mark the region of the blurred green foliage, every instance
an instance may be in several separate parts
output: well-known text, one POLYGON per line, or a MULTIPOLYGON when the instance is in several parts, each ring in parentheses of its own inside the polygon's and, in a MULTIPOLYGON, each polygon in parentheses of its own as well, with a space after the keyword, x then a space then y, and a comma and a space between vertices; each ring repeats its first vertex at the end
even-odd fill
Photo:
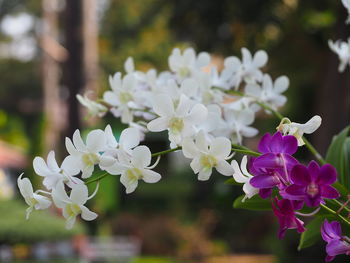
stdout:
POLYGON ((75 235, 84 233, 84 230, 80 224, 76 224, 74 228, 70 231, 65 230, 65 220, 57 216, 54 216, 47 211, 34 211, 31 215, 28 221, 25 218, 25 211, 27 207, 22 201, 11 200, 9 201, 0 201, 0 214, 2 215, 0 218, 0 242, 9 244, 18 243, 28 243, 42 241, 52 241, 68 239, 75 235))

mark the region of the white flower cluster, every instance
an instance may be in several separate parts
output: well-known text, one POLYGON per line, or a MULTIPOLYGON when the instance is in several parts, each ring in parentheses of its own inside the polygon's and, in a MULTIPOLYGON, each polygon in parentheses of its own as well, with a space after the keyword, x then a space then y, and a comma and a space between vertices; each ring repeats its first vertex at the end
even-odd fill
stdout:
POLYGON ((175 48, 169 58, 169 70, 158 74, 154 68, 145 73, 135 70, 134 61, 130 58, 124 64, 126 75, 118 72, 109 78, 111 90, 104 92, 102 100, 94 101, 85 96, 77 96, 78 100, 89 109, 91 114, 101 117, 109 111, 130 127, 122 132, 119 141, 116 140, 109 125, 103 130, 97 129, 89 132, 84 142, 78 130, 74 132, 72 140, 66 137, 66 147, 69 154, 59 167, 56 161, 54 152, 49 153, 46 161, 40 157, 35 158, 33 164, 35 172, 43 178, 43 184, 47 190, 34 190, 28 178, 19 177, 18 186, 29 207, 27 211, 27 218, 33 209, 46 209, 53 203, 61 209, 67 221, 67 228, 71 228, 79 214, 85 220, 93 220, 98 216, 84 205, 96 194, 98 189, 90 196, 86 185, 97 167, 108 174, 120 176, 120 180, 128 193, 134 192, 140 179, 148 183, 157 183, 162 175, 152 170, 158 164, 159 158, 151 165, 152 154, 149 148, 139 144, 146 132, 156 132, 167 131, 172 151, 181 149, 185 157, 192 160, 190 165, 199 180, 208 180, 214 168, 222 175, 238 177, 237 181, 245 183, 244 190, 249 198, 257 193, 256 189, 247 184, 250 175, 245 171, 246 159, 242 165, 242 173, 237 166, 236 161, 228 162, 232 157, 232 145, 241 144, 244 137, 251 137, 257 134, 258 130, 250 126, 254 121, 256 113, 260 110, 261 103, 272 109, 285 105, 286 99, 282 94, 288 87, 289 83, 288 77, 282 76, 273 81, 269 75, 263 73, 261 69, 267 62, 268 58, 265 51, 258 51, 253 55, 246 49, 242 48, 242 60, 233 56, 225 58, 222 70, 211 64, 211 56, 205 52, 197 54, 190 47, 183 52, 175 48))
POLYGON ((37 175, 43 177, 43 184, 47 190, 38 190, 34 192, 31 182, 28 178, 22 178, 22 174, 18 179, 18 185, 20 192, 29 206, 26 217, 28 218, 33 209, 39 210, 49 208, 53 202, 57 208, 61 208, 66 221, 66 227, 71 228, 76 220, 76 216, 81 215, 82 219, 87 220, 94 220, 97 216, 97 214, 89 210, 85 205, 88 200, 95 196, 98 189, 90 196, 85 182, 77 177, 80 173, 83 180, 91 177, 96 166, 110 174, 115 175, 120 175, 120 181, 126 188, 127 194, 132 192, 136 189, 139 179, 149 183, 154 183, 160 181, 161 175, 151 170, 157 165, 150 166, 152 156, 149 148, 143 145, 139 146, 140 140, 140 131, 134 128, 128 128, 123 131, 118 142, 113 135, 111 127, 109 125, 103 130, 97 129, 89 132, 85 143, 81 137, 79 130, 76 130, 72 140, 66 137, 66 147, 69 154, 63 161, 61 166, 58 165, 53 150, 49 153, 46 161, 40 157, 36 157, 33 162, 33 166, 37 175))
MULTIPOLYGON (((338 40, 334 42, 331 40, 328 41, 329 48, 337 55, 340 61, 340 63, 338 69, 339 72, 344 72, 345 69, 347 65, 350 65, 350 37, 347 41, 347 42, 340 40, 338 40)), ((342 0, 343 5, 347 10, 349 14, 347 19, 345 22, 346 24, 350 24, 350 0, 342 0)))
POLYGON ((109 77, 111 90, 104 92, 103 97, 99 102, 92 101, 87 97, 78 96, 79 101, 88 108, 92 115, 103 116, 108 110, 116 117, 120 117, 122 122, 145 132, 149 131, 156 132, 167 130, 172 147, 181 146, 184 138, 196 136, 200 130, 205 132, 207 137, 223 136, 241 145, 243 137, 251 137, 257 134, 258 130, 250 126, 254 121, 256 113, 260 108, 257 102, 263 102, 273 109, 283 106, 287 99, 282 93, 288 88, 289 82, 288 78, 284 76, 280 77, 273 81, 270 76, 262 72, 261 68, 266 65, 268 57, 265 51, 258 51, 253 56, 247 48, 242 48, 242 59, 232 56, 224 59, 223 68, 219 71, 217 67, 211 63, 211 56, 205 52, 197 54, 191 47, 182 52, 176 47, 168 58, 170 71, 158 72, 153 68, 146 72, 136 71, 132 58, 128 58, 124 65, 126 73, 124 77, 120 71, 109 77))

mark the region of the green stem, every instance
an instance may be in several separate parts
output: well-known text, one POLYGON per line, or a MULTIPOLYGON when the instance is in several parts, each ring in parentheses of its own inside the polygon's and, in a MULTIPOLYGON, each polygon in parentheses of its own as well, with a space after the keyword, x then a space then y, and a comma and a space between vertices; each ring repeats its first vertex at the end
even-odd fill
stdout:
POLYGON ((344 204, 337 200, 338 199, 334 199, 331 201, 333 201, 339 205, 340 207, 340 209, 336 212, 339 213, 340 213, 342 209, 347 210, 345 211, 350 212, 350 210, 347 206, 349 202, 349 200, 344 203, 344 204))
POLYGON ((233 148, 232 147, 232 151, 233 151, 244 154, 252 156, 256 156, 257 157, 261 155, 260 153, 254 151, 241 149, 233 148))
POLYGON ((337 217, 342 221, 348 225, 349 227, 350 225, 350 223, 346 218, 339 214, 335 211, 327 206, 323 204, 320 204, 320 206, 331 214, 337 217))
POLYGON ((109 175, 109 173, 103 173, 103 174, 97 177, 92 179, 85 182, 85 185, 91 184, 91 183, 99 181, 105 177, 109 175))
POLYGON ((183 148, 179 146, 178 147, 170 149, 164 151, 158 152, 152 154, 152 157, 156 157, 159 156, 172 152, 179 150, 180 150, 183 148))

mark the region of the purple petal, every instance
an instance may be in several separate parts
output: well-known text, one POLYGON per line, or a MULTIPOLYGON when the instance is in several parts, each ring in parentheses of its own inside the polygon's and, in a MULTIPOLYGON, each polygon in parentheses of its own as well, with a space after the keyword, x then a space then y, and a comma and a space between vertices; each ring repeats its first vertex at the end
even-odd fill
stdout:
POLYGON ((333 240, 329 242, 326 247, 326 251, 329 256, 335 256, 340 254, 344 254, 350 251, 350 244, 346 243, 345 241, 337 240, 333 240))
POLYGON ((288 154, 282 154, 283 159, 288 170, 292 170, 292 168, 296 165, 300 163, 295 159, 295 158, 288 154))
POLYGON ((308 168, 307 166, 311 179, 311 181, 315 182, 318 178, 320 173, 320 167, 316 161, 313 160, 309 163, 308 168))
POLYGON ((337 173, 335 169, 332 165, 328 164, 324 164, 320 169, 320 172, 317 180, 316 181, 317 184, 329 185, 334 183, 336 181, 337 177, 337 173))
POLYGON ((321 187, 320 185, 321 196, 325 198, 331 199, 335 199, 339 197, 340 195, 338 191, 334 188, 332 186, 326 185, 322 185, 321 187))
POLYGON ((330 262, 336 257, 332 256, 327 255, 325 259, 326 262, 330 262))
POLYGON ((253 165, 255 169, 273 168, 277 168, 280 167, 280 162, 276 155, 272 153, 267 153, 263 155, 258 157, 254 160, 253 165))
POLYGON ((320 205, 321 201, 324 201, 321 198, 320 194, 319 194, 315 196, 306 195, 305 198, 305 202, 307 206, 312 207, 316 207, 320 205))
POLYGON ((270 148, 272 153, 282 153, 283 151, 283 143, 282 134, 280 132, 276 132, 272 137, 270 143, 270 148))
POLYGON ((299 164, 294 166, 291 172, 291 181, 295 184, 303 186, 307 186, 311 181, 311 179, 308 168, 307 168, 304 166, 299 164))
POLYGON ((293 200, 292 202, 294 209, 294 210, 298 210, 302 209, 304 205, 304 201, 297 200, 293 200))
POLYGON ((263 189, 259 189, 259 194, 261 198, 266 199, 271 196, 272 192, 272 188, 261 188, 263 189))
POLYGON ((306 230, 304 226, 304 222, 298 218, 296 218, 296 224, 298 233, 301 233, 305 231, 306 230))
POLYGON ((306 193, 305 194, 306 188, 305 186, 296 185, 294 184, 289 186, 285 189, 285 193, 288 195, 288 199, 293 200, 304 200, 306 193))
POLYGON ((278 177, 277 176, 267 175, 259 175, 252 177, 250 180, 250 184, 255 187, 258 188, 271 188, 279 184, 280 182, 278 177))
POLYGON ((321 234, 324 241, 329 242, 332 240, 338 240, 342 238, 342 233, 341 226, 339 222, 335 221, 329 223, 327 219, 323 222, 321 229, 321 234))
POLYGON ((258 148, 259 152, 263 153, 267 153, 271 152, 270 145, 270 144, 272 137, 270 133, 266 133, 261 139, 259 143, 258 148))
POLYGON ((298 144, 297 140, 294 136, 288 135, 282 137, 282 152, 288 154, 292 155, 296 152, 298 148, 298 144))

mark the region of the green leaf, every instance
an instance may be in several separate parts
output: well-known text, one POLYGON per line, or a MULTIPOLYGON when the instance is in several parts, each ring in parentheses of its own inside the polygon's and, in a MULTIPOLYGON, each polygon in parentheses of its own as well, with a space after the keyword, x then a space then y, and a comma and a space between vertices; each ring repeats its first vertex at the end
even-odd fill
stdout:
POLYGON ((323 222, 324 218, 322 217, 315 217, 306 227, 306 231, 304 231, 301 235, 298 247, 298 250, 311 246, 316 242, 321 239, 320 231, 322 222, 323 222))
POLYGON ((239 183, 234 180, 234 178, 230 178, 226 180, 225 183, 225 184, 232 185, 242 186, 242 183, 239 183))
MULTIPOLYGON (((347 138, 350 128, 348 125, 344 130, 341 131, 338 135, 334 136, 330 145, 327 151, 326 157, 326 161, 331 164, 336 168, 338 175, 338 180, 339 184, 337 186, 344 191, 346 188, 346 192, 349 193, 350 185, 350 166, 349 162, 350 158, 350 138, 347 138)), ((339 190, 341 189, 336 188, 339 190)))
POLYGON ((243 203, 242 201, 245 196, 246 195, 242 195, 235 199, 234 204, 233 202, 233 207, 236 208, 251 210, 256 210, 260 211, 271 210, 271 201, 268 199, 262 199, 260 196, 256 195, 249 199, 247 198, 243 203))

